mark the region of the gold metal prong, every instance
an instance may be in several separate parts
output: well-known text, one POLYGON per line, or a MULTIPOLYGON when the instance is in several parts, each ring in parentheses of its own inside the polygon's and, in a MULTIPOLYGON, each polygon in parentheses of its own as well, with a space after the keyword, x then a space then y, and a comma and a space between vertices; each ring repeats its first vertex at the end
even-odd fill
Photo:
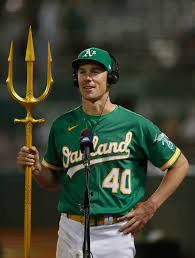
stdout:
POLYGON ((35 56, 34 49, 33 40, 31 26, 30 26, 29 30, 28 39, 26 52, 25 61, 28 62, 34 62, 35 60, 35 56))
POLYGON ((14 89, 13 82, 13 42, 12 40, 9 53, 8 62, 8 76, 6 82, 9 94, 10 94, 13 99, 22 104, 24 104, 25 101, 24 98, 20 97, 16 92, 14 89))

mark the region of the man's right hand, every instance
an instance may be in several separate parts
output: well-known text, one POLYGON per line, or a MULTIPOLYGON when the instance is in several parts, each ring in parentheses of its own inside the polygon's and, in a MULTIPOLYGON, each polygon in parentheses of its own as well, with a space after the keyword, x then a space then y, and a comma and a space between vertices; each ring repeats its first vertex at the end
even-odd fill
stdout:
POLYGON ((39 153, 36 147, 34 146, 31 147, 33 148, 29 148, 25 146, 22 146, 20 150, 17 157, 17 162, 18 166, 24 170, 25 166, 32 166, 32 171, 38 170, 39 172, 41 169, 41 165, 39 161, 39 153))

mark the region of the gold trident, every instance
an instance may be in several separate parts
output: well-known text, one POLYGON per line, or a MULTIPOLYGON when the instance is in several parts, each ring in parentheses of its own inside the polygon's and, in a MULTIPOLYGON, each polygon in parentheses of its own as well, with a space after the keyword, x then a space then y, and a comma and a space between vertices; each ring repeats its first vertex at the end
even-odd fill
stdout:
MULTIPOLYGON (((10 51, 8 61, 9 65, 8 72, 8 77, 6 81, 9 93, 13 99, 21 104, 26 108, 27 114, 25 119, 15 119, 14 122, 17 123, 24 123, 26 130, 26 146, 30 148, 32 147, 32 130, 33 124, 37 123, 41 123, 45 121, 44 119, 39 119, 37 120, 32 117, 32 111, 35 105, 36 105, 45 99, 49 94, 50 89, 53 82, 51 68, 52 59, 51 54, 50 48, 50 44, 48 41, 48 52, 47 75, 47 85, 45 90, 41 96, 36 99, 33 95, 33 64, 35 59, 32 34, 31 27, 30 27, 29 31, 27 47, 25 60, 27 63, 27 78, 26 95, 25 99, 19 96, 14 89, 13 84, 12 74, 13 66, 13 40, 11 43, 10 51)), ((24 229, 24 257, 29 258, 30 256, 31 227, 31 207, 32 185, 32 166, 25 166, 25 192, 24 229)))

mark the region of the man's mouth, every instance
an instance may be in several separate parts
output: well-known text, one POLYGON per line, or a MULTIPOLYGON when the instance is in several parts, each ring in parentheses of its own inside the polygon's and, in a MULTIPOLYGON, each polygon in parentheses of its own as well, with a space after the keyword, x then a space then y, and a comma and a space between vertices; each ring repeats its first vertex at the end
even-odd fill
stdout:
POLYGON ((91 86, 87 85, 89 86, 85 86, 82 88, 87 89, 91 89, 95 88, 95 86, 91 86))

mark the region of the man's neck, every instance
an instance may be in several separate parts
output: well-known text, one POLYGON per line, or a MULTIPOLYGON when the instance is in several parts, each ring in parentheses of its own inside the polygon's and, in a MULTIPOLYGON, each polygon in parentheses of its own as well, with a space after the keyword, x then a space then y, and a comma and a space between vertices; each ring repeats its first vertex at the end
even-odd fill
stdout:
POLYGON ((111 103, 109 96, 108 99, 103 101, 97 100, 99 101, 93 102, 83 99, 82 102, 82 107, 84 112, 89 115, 96 115, 105 114, 110 112, 114 110, 116 106, 115 104, 111 103))

